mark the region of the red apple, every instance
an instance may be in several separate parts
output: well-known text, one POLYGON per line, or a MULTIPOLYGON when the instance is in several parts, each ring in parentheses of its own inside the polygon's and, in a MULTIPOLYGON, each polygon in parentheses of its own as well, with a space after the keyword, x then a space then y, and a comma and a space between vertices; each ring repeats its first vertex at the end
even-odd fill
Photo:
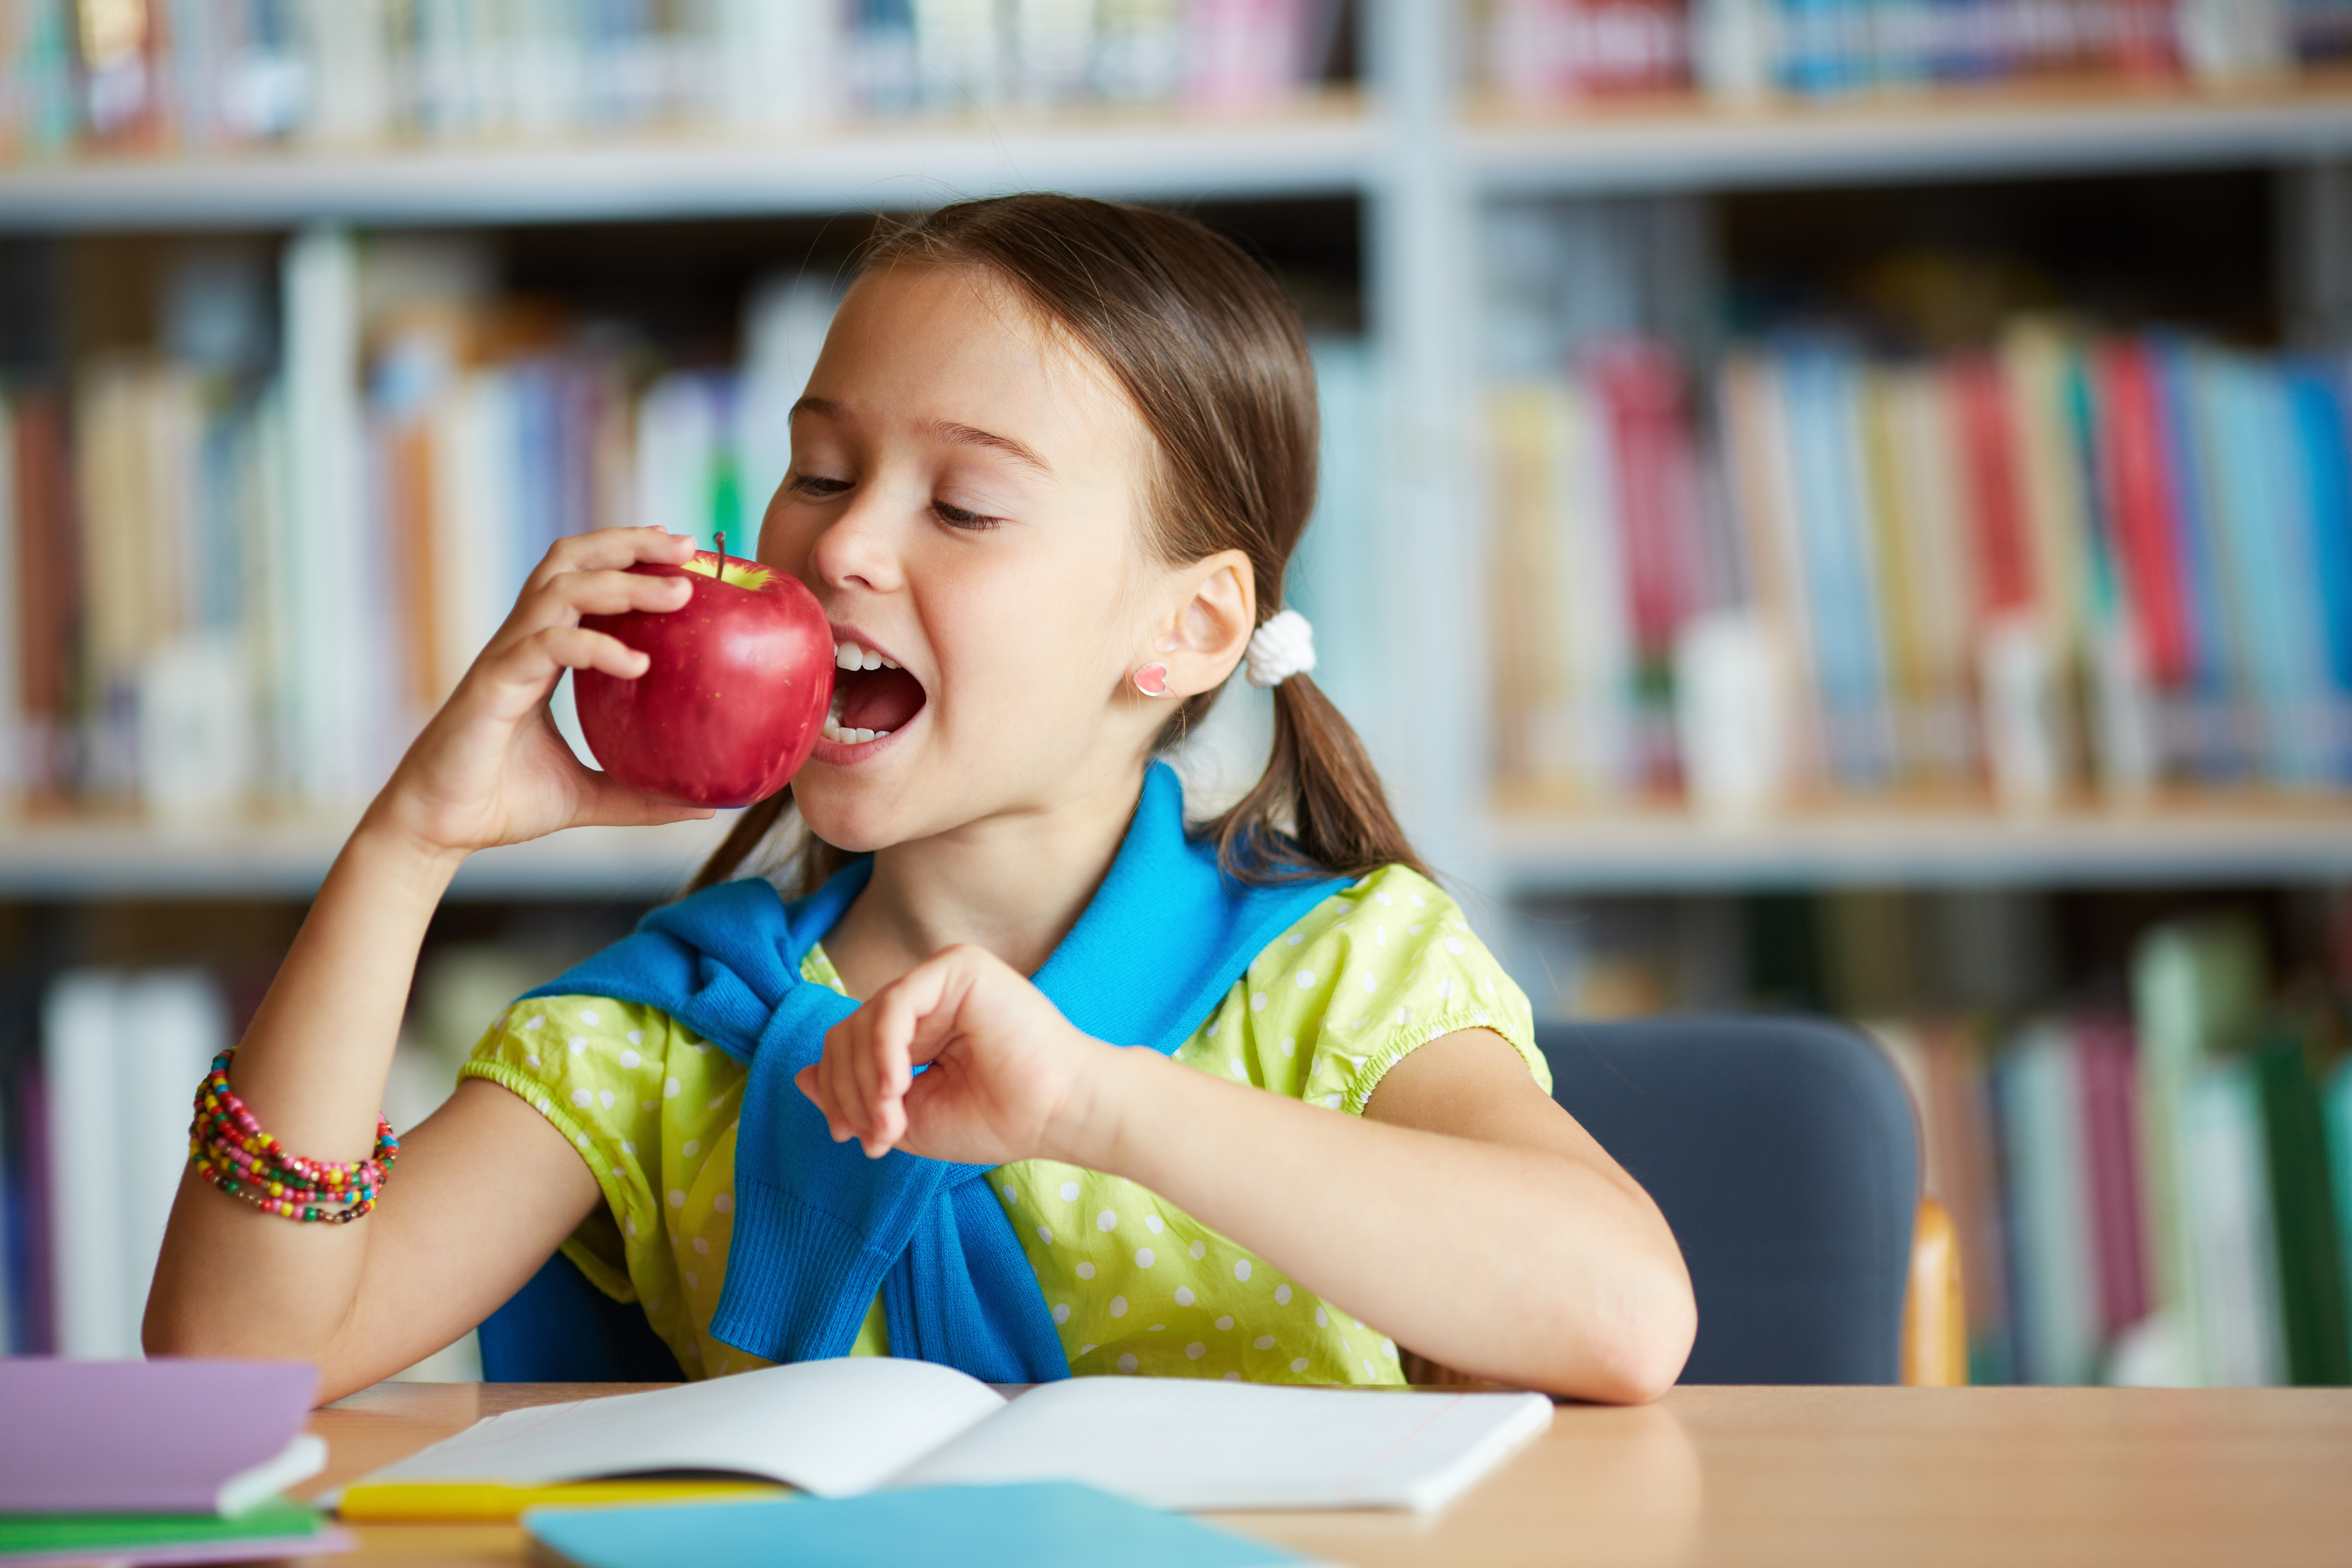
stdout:
POLYGON ((643 562, 629 569, 640 574, 685 577, 693 584, 690 599, 677 611, 584 616, 583 623, 650 656, 647 672, 632 680, 582 669, 573 676, 578 712, 585 740, 606 773, 641 791, 680 802, 712 807, 745 806, 779 790, 806 761, 818 737, 831 699, 835 647, 826 616, 810 591, 795 577, 749 561, 700 551, 685 567, 643 562))

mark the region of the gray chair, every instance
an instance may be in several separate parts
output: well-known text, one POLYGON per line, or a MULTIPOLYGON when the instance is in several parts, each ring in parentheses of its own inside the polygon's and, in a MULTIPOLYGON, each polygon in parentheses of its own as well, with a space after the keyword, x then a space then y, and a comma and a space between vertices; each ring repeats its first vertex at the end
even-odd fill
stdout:
POLYGON ((1537 1031, 1554 1076, 1554 1096, 1655 1199, 1674 1230, 1689 1266, 1699 1311, 1696 1343, 1680 1381, 1710 1384, 1892 1384, 1904 1381, 1904 1322, 1921 1184, 1916 1114, 1905 1085, 1884 1051, 1852 1028, 1813 1018, 1760 1016, 1662 1018, 1601 1024, 1549 1022, 1537 1031))

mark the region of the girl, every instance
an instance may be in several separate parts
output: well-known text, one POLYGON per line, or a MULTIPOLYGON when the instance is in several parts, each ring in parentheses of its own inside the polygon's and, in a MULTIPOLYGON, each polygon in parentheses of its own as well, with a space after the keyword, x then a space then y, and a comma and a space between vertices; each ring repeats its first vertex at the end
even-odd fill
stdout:
MULTIPOLYGON (((1351 731, 1311 684, 1305 623, 1274 608, 1313 498, 1318 438, 1311 366, 1295 315, 1270 279, 1233 246, 1182 217, 1036 195, 953 205, 881 241, 845 301, 793 420, 793 464, 765 515, 759 560, 807 583, 833 619, 839 678, 826 737, 788 793, 746 813, 688 899, 495 1022, 447 1105, 408 1137, 380 1204, 279 1204, 348 1225, 289 1224, 214 1153, 181 1187, 146 1318, 151 1352, 306 1358, 333 1398, 458 1338, 562 1249, 605 1292, 638 1303, 690 1378, 823 1354, 907 1353, 1012 1380, 1117 1372, 1301 1382, 1398 1383, 1400 1343, 1461 1372, 1590 1399, 1648 1400, 1677 1376, 1696 1328, 1688 1276, 1657 1208, 1550 1097, 1527 1003, 1414 858, 1351 731), (1190 833, 1160 751, 1185 733, 1243 661, 1274 692, 1277 735, 1264 779, 1225 816, 1190 833), (728 879, 776 832, 795 835, 782 884, 728 879)), ((583 615, 677 608, 685 584, 625 568, 690 559, 688 542, 643 529, 562 541, 346 844, 213 1103, 237 1097, 281 1149, 347 1163, 365 1155, 421 937, 465 855, 583 823, 649 824, 708 815, 638 795, 571 759, 545 710, 562 668, 636 677, 646 658, 579 624, 583 615)))

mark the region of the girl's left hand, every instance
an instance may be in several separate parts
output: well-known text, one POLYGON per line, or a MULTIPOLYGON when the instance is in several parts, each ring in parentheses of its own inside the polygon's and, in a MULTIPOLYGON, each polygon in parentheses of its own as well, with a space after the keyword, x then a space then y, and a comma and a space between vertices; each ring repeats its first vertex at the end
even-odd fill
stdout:
POLYGON ((824 1113, 835 1142, 856 1138, 870 1158, 898 1147, 925 1157, 987 1166, 1036 1157, 1069 1159, 1079 1151, 1098 1118, 1095 1090, 1104 1069, 1121 1054, 1076 1029, 1033 984, 983 948, 961 945, 944 949, 885 987, 826 1035, 823 1057, 796 1076, 797 1087, 824 1113))

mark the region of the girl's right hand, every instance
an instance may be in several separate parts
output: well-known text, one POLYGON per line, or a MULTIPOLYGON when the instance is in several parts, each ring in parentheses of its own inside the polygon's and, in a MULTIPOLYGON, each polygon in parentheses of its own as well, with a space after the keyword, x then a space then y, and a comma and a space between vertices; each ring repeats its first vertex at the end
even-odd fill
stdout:
POLYGON ((694 556, 694 542, 656 528, 611 529, 557 541, 532 573, 508 618, 410 748, 367 814, 371 826, 392 831, 429 855, 448 858, 582 825, 640 826, 710 817, 710 809, 670 803, 637 791, 581 763, 559 733, 549 710, 549 698, 565 668, 634 679, 649 668, 650 658, 609 635, 580 626, 583 615, 675 611, 690 599, 690 586, 679 578, 635 574, 625 569, 641 561, 683 565, 694 556))

